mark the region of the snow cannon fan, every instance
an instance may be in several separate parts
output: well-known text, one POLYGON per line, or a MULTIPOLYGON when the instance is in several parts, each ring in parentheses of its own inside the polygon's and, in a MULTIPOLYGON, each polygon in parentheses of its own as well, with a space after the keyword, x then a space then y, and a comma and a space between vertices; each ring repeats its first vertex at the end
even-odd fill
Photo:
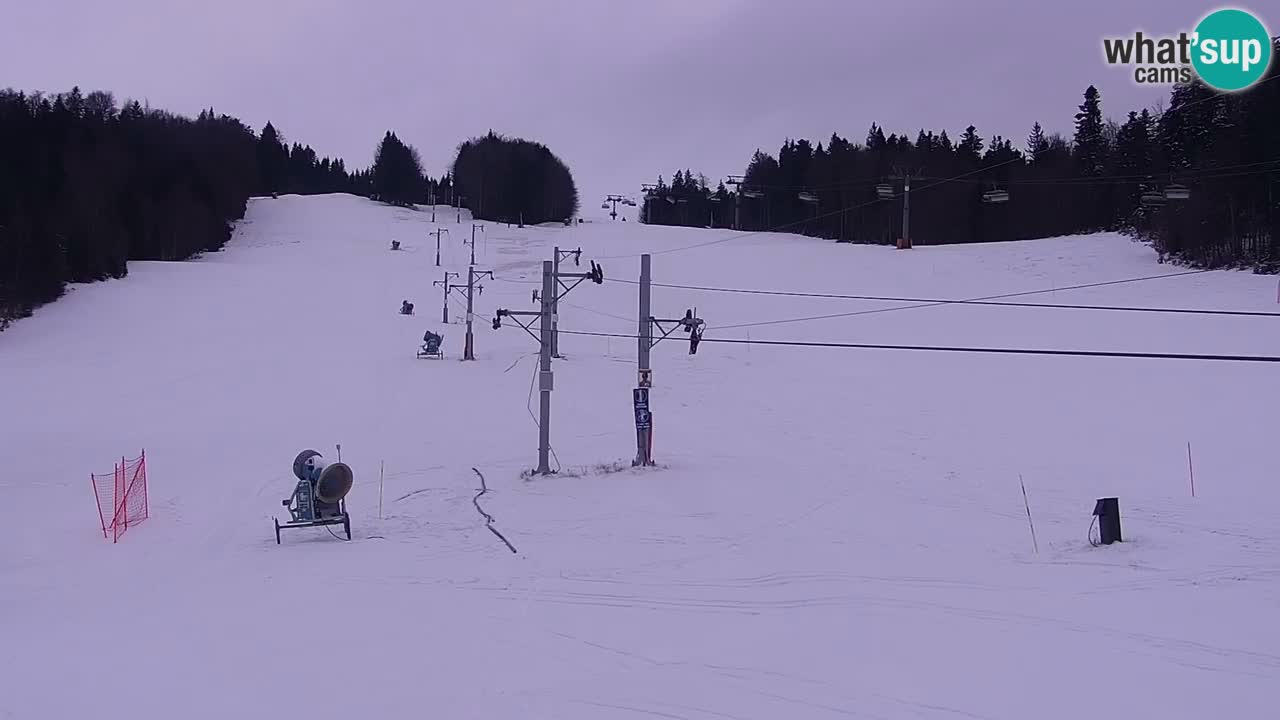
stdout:
POLYGON ((291 519, 283 524, 273 517, 277 544, 281 543, 280 530, 284 528, 343 525, 347 540, 351 540, 350 521, 345 505, 345 498, 353 486, 354 475, 350 467, 341 461, 329 463, 317 451, 308 449, 300 453, 293 462, 293 473, 298 479, 293 494, 281 503, 289 510, 291 519))

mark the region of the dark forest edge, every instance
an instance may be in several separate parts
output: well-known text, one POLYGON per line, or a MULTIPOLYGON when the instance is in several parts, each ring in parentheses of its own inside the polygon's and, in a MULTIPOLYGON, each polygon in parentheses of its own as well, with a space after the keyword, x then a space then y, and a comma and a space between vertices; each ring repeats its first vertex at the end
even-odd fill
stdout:
POLYGON ((1076 115, 1072 139, 1046 134, 1036 122, 1022 150, 998 135, 986 143, 972 125, 955 142, 946 134, 920 130, 914 142, 906 135, 888 135, 874 123, 862 145, 833 134, 825 144, 788 139, 776 157, 756 150, 744 174, 710 189, 705 177, 684 170, 645 188, 642 223, 793 232, 845 242, 893 244, 901 237, 904 175, 911 173, 910 234, 913 245, 1008 241, 1116 230, 1152 244, 1160 260, 1207 268, 1247 268, 1270 273, 1280 270, 1280 85, 1280 62, 1273 62, 1258 86, 1239 94, 1218 94, 1198 83, 1173 88, 1167 108, 1129 112, 1124 122, 1104 121, 1099 92, 1090 85, 1076 115))
POLYGON ((343 160, 320 157, 309 145, 290 144, 271 122, 258 134, 236 118, 208 109, 192 119, 130 101, 118 108, 111 93, 73 90, 56 95, 0 90, 0 208, 0 330, 63 294, 67 284, 125 277, 129 260, 181 261, 222 248, 232 235, 233 223, 244 217, 250 197, 301 194, 349 193, 400 206, 437 202, 466 206, 468 193, 486 204, 484 215, 523 213, 526 221, 565 220, 577 213, 577 193, 567 167, 541 145, 494 135, 462 144, 456 164, 472 190, 456 192, 450 173, 436 180, 424 174, 418 152, 388 131, 378 145, 373 166, 366 170, 349 171, 343 160))

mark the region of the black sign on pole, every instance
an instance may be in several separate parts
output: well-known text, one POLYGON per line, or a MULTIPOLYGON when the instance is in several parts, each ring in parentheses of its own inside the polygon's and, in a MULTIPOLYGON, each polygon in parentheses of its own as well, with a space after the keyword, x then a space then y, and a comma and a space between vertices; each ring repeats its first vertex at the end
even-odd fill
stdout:
POLYGON ((651 454, 652 450, 652 417, 649 406, 649 387, 638 387, 633 389, 633 399, 635 422, 637 434, 637 445, 638 453, 633 465, 648 465, 652 464, 651 454))
POLYGON ((635 388, 633 391, 633 401, 635 412, 635 420, 637 430, 648 430, 651 426, 651 419, 648 400, 648 388, 635 388))

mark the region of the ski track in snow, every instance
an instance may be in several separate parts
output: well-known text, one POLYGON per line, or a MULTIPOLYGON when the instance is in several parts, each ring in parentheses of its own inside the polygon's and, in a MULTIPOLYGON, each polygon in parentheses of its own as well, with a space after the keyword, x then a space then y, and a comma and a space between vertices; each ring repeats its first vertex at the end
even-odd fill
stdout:
MULTIPOLYGON (((671 250, 727 236, 728 232, 615 224, 516 228, 490 223, 477 241, 477 267, 498 275, 476 302, 476 363, 460 363, 464 326, 440 321, 442 271, 465 272, 469 253, 454 215, 402 211, 348 196, 256 198, 227 248, 187 263, 132 263, 127 279, 81 286, 0 336, 0 430, 0 458, 11 529, 0 555, 0 718, 280 716, 296 712, 301 687, 309 718, 654 718, 758 720, 781 718, 1081 718, 1108 709, 1133 718, 1271 717, 1280 682, 1280 559, 1271 407, 1279 384, 1274 369, 1243 364, 1048 357, 1002 357, 705 344, 691 357, 679 332, 653 349, 656 468, 627 468, 635 443, 630 402, 634 340, 562 335, 553 396, 552 442, 563 473, 522 480, 536 459, 537 430, 528 410, 531 339, 516 327, 489 328, 495 309, 536 310, 529 294, 555 244, 601 261, 607 278, 636 279, 640 252, 671 250), (354 542, 338 543, 321 529, 287 531, 277 547, 270 521, 293 486, 289 462, 304 447, 332 456, 337 442, 357 478, 349 499, 354 542), (146 447, 152 516, 113 545, 102 540, 87 474, 146 447), (1085 538, 1095 497, 1119 496, 1126 543, 1093 549, 1085 538), (413 354, 425 328, 444 334, 446 360, 417 360, 413 354), (1017 477, 1023 475, 1041 549, 1033 553, 1017 477), (1186 442, 1194 444, 1197 498, 1188 497, 1186 442), (497 518, 516 555, 498 543, 478 513, 497 518), (434 267, 436 226, 459 233, 441 244, 442 268, 434 267), (378 469, 384 466, 383 517, 378 519, 378 469), (404 298, 418 306, 411 318, 395 313, 404 298), (476 472, 488 490, 477 506, 476 472)), ((653 259, 654 282, 821 292, 962 298, 1159 274, 1150 249, 1113 235, 899 251, 764 233, 653 259)), ((893 303, 708 293, 655 287, 654 315, 675 318, 693 306, 720 337, 1253 354, 1280 354, 1271 319, 1111 313, 953 305, 717 332, 717 326, 889 307, 893 303)), ((1219 272, 1035 296, 1036 301, 1276 311, 1274 277, 1219 272)), ((578 286, 560 308, 562 329, 634 333, 636 286, 610 282, 578 286)))

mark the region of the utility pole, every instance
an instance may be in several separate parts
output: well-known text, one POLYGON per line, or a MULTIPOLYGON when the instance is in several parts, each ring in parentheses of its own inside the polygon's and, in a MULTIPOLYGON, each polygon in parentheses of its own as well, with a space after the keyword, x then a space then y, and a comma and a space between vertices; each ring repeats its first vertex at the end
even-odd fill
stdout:
POLYGON ((910 174, 906 173, 904 180, 903 228, 904 245, 908 249, 912 247, 911 235, 909 231, 910 217, 910 174))
MULTIPOLYGON (((569 288, 560 279, 560 261, 570 256, 574 256, 575 266, 580 265, 581 248, 571 251, 561 251, 557 245, 554 249, 553 271, 556 277, 557 284, 567 292, 569 288)), ((552 356, 557 359, 561 358, 558 349, 558 307, 559 293, 553 298, 552 317, 552 356)))
POLYGON ((642 254, 641 261, 639 294, 638 361, 638 372, 637 387, 633 391, 633 400, 637 433, 637 455, 633 465, 647 466, 652 464, 652 419, 648 397, 652 381, 652 373, 650 365, 650 350, 652 346, 651 283, 651 254, 642 254))
MULTIPOLYGON (((468 269, 467 294, 466 333, 463 360, 475 360, 474 353, 473 328, 473 304, 475 285, 475 279, 486 275, 493 280, 492 271, 476 271, 473 265, 468 269)), ((479 286, 480 295, 483 291, 483 285, 479 286)))
POLYGON ((433 286, 442 286, 444 290, 442 321, 447 324, 449 322, 448 311, 448 300, 450 289, 449 280, 450 276, 457 277, 461 274, 456 272, 452 272, 445 271, 443 281, 433 281, 433 286))
POLYGON ((535 474, 545 475, 552 474, 549 465, 550 443, 550 394, 553 388, 552 362, 553 310, 558 300, 583 281, 589 279, 598 284, 603 284, 603 269, 593 261, 590 272, 557 274, 553 260, 544 260, 542 286, 540 295, 535 292, 535 300, 540 300, 540 310, 536 312, 498 309, 493 320, 493 329, 500 329, 502 317, 511 317, 524 330, 539 343, 540 357, 539 376, 540 404, 539 435, 539 463, 535 474), (539 333, 535 335, 531 329, 533 316, 539 319, 539 333), (577 278, 577 282, 569 285, 560 282, 561 278, 577 278), (557 283, 565 290, 557 294, 557 283), (529 322, 520 321, 521 316, 530 318, 529 322))
POLYGON ((555 297, 555 277, 552 261, 543 261, 542 301, 540 323, 540 362, 539 383, 540 397, 539 462, 537 473, 543 475, 550 474, 549 460, 550 442, 550 404, 553 381, 551 345, 552 341, 552 310, 555 297))
POLYGON ((470 265, 475 265, 475 235, 477 228, 483 233, 485 227, 481 224, 472 223, 472 228, 470 246, 471 244, 471 252, 470 265))
POLYGON ((908 170, 896 170, 892 177, 896 179, 902 179, 904 182, 903 205, 903 232, 898 244, 898 249, 912 249, 912 242, 910 232, 910 196, 912 171, 908 170))
POLYGON ((650 351, 657 343, 671 335, 678 328, 690 334, 690 354, 695 354, 705 328, 705 321, 697 317, 696 308, 688 309, 684 317, 679 319, 658 319, 651 315, 651 255, 642 253, 639 289, 638 348, 638 368, 637 387, 633 389, 633 400, 637 437, 637 454, 633 466, 654 465, 652 438, 653 418, 650 403, 650 393, 652 386, 652 371, 650 361, 650 351), (662 332, 661 338, 653 339, 653 330, 655 326, 662 332))
POLYGON ((435 263, 436 267, 440 267, 441 263, 441 256, 440 252, 441 244, 441 234, 448 234, 448 229, 438 229, 427 234, 434 235, 436 240, 436 254, 435 263))

